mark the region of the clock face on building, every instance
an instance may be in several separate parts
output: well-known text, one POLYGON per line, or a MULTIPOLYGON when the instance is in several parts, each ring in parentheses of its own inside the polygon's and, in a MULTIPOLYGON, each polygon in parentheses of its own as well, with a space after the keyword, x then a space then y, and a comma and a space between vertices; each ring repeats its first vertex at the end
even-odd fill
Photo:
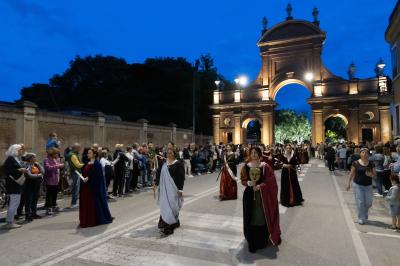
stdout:
POLYGON ((227 126, 229 126, 231 122, 231 119, 229 118, 225 118, 224 120, 224 124, 227 126))

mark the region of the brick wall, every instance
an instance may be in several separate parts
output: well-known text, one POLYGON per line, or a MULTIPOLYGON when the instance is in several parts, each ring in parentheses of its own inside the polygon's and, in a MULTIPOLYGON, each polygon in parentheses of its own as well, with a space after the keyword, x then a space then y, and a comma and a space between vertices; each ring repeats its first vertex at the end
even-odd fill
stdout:
MULTIPOLYGON (((105 115, 101 113, 97 113, 92 116, 79 116, 50 112, 39 110, 35 104, 29 102, 17 103, 19 104, 5 103, 0 103, 0 161, 4 161, 4 154, 10 144, 19 143, 26 143, 28 150, 38 154, 39 160, 43 159, 45 155, 45 146, 50 132, 56 132, 62 141, 62 149, 77 142, 86 147, 96 143, 103 147, 109 147, 112 151, 117 143, 121 143, 126 146, 131 145, 135 142, 141 143, 151 141, 156 145, 162 146, 169 141, 175 141, 176 145, 181 146, 192 141, 192 133, 190 130, 177 128, 174 124, 167 126, 160 126, 148 124, 147 120, 141 120, 137 123, 111 120, 107 120, 105 115)), ((203 144, 209 142, 212 138, 208 136, 196 136, 196 143, 203 144)))

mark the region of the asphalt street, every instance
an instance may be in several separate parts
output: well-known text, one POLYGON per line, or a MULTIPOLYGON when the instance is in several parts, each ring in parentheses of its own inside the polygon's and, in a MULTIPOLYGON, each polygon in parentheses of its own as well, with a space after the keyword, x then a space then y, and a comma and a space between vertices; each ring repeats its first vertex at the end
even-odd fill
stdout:
MULTIPOLYGON (((283 242, 278 248, 269 247, 254 254, 249 253, 242 229, 242 187, 239 183, 239 199, 231 201, 218 201, 219 185, 216 181, 216 174, 198 176, 186 180, 184 191, 184 206, 181 212, 181 225, 171 237, 161 237, 157 229, 159 213, 152 190, 148 190, 133 194, 110 204, 111 214, 117 218, 112 224, 84 229, 78 229, 78 210, 65 210, 56 216, 44 218, 22 226, 22 228, 10 231, 0 231, 0 265, 192 265, 363 265, 396 265, 400 259, 400 234, 387 229, 390 219, 383 199, 375 198, 369 221, 364 227, 355 223, 355 209, 353 193, 344 191, 347 179, 347 173, 336 171, 334 175, 329 173, 322 161, 312 160, 310 164, 303 165, 299 179, 305 201, 304 206, 286 209, 280 205, 280 218, 283 242)), ((59 202, 61 207, 69 206, 68 197, 59 202)), ((276 171, 278 182, 280 181, 280 172, 276 171)))

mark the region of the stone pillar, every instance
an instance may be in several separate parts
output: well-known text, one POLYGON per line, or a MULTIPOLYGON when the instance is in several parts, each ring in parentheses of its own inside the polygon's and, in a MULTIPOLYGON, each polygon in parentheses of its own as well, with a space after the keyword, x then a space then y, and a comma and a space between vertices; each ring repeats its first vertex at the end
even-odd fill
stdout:
POLYGON ((381 140, 384 144, 385 143, 391 140, 391 121, 390 106, 383 106, 379 108, 380 122, 380 130, 381 140))
POLYGON ((106 119, 104 114, 100 112, 97 112, 96 115, 96 121, 95 126, 93 132, 93 143, 97 143, 101 146, 104 146, 105 144, 105 123, 106 119))
POLYGON ((217 144, 217 146, 220 142, 220 115, 213 115, 213 142, 217 144))
POLYGON ((324 129, 323 114, 322 110, 313 110, 312 117, 312 144, 315 145, 317 144, 315 143, 320 143, 324 141, 324 129))
POLYGON ((29 101, 25 101, 20 103, 23 109, 23 114, 16 122, 16 139, 17 143, 23 143, 25 146, 27 151, 31 150, 36 151, 36 143, 38 140, 39 136, 37 136, 36 128, 36 117, 37 105, 29 101))
POLYGON ((177 125, 173 123, 170 123, 169 125, 171 128, 171 141, 176 144, 176 129, 177 125))
POLYGON ((349 124, 347 125, 348 129, 349 135, 347 136, 350 141, 354 143, 358 143, 360 142, 359 129, 359 110, 357 109, 350 109, 350 111, 349 124))
POLYGON ((235 115, 234 118, 234 128, 233 143, 236 144, 241 144, 242 142, 242 137, 241 120, 241 115, 235 115))
POLYGON ((273 132, 274 128, 273 121, 273 115, 271 112, 267 112, 261 114, 262 121, 260 122, 262 123, 261 138, 262 143, 266 145, 270 145, 273 143, 274 139, 273 132))
POLYGON ((144 143, 148 141, 147 139, 148 127, 148 120, 144 119, 139 119, 141 120, 137 120, 139 121, 137 122, 142 124, 142 128, 140 132, 140 144, 144 143))

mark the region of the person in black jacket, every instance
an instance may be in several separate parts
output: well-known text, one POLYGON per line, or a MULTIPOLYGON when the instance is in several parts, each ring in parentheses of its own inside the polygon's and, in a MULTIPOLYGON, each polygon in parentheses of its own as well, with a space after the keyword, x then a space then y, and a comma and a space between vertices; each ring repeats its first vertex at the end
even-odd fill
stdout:
POLYGON ((123 148, 123 144, 117 144, 116 146, 116 150, 114 153, 114 161, 118 159, 117 163, 114 166, 114 174, 115 172, 113 187, 113 196, 116 197, 118 196, 121 197, 124 195, 124 191, 126 172, 128 171, 127 166, 127 162, 129 162, 128 158, 122 150, 123 148))
POLYGON ((334 171, 335 169, 335 160, 336 152, 332 146, 332 144, 329 144, 325 151, 325 160, 327 160, 329 169, 329 171, 334 171))
POLYGON ((3 227, 5 229, 11 229, 18 228, 21 226, 14 223, 14 217, 16 213, 21 197, 21 185, 17 183, 17 180, 21 178, 27 171, 24 167, 23 169, 20 159, 20 156, 22 156, 23 150, 21 144, 15 144, 11 145, 6 153, 6 159, 4 163, 4 169, 6 176, 6 190, 8 195, 10 199, 8 208, 7 212, 6 223, 3 227))

